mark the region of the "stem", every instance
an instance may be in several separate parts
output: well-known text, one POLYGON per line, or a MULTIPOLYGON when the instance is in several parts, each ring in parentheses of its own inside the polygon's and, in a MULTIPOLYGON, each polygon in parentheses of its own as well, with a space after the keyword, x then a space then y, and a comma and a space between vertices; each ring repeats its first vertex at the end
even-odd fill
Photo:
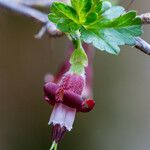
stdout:
POLYGON ((81 39, 79 38, 75 39, 72 39, 73 44, 75 48, 76 49, 80 49, 84 50, 82 46, 81 39))
POLYGON ((79 50, 83 49, 81 50, 84 50, 82 46, 81 40, 79 39, 76 40, 77 45, 77 49, 79 50))
POLYGON ((84 50, 82 46, 82 44, 80 36, 81 36, 79 31, 78 29, 74 35, 69 35, 69 37, 70 37, 75 48, 75 49, 79 49, 80 51, 80 49, 84 50))
POLYGON ((52 149, 57 150, 58 145, 54 140, 49 150, 54 150, 52 149))
POLYGON ((143 52, 148 55, 150 55, 150 44, 145 41, 139 37, 137 37, 136 39, 135 37, 136 43, 135 47, 143 52))
POLYGON ((55 144, 55 149, 53 150, 57 150, 58 144, 55 144))

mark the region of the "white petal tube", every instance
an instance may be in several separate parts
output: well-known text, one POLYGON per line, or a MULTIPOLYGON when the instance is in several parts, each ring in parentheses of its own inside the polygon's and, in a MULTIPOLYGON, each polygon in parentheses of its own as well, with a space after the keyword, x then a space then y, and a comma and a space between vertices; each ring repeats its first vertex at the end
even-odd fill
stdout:
POLYGON ((48 124, 50 125, 52 123, 54 125, 59 124, 63 127, 64 125, 69 132, 72 128, 76 113, 76 109, 71 108, 61 103, 57 103, 59 104, 55 104, 55 105, 52 112, 50 119, 48 124))

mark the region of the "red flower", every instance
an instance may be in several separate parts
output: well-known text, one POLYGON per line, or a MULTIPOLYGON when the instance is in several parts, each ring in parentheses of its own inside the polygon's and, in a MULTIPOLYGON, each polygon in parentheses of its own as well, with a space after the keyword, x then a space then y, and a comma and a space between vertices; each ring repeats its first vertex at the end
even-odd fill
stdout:
POLYGON ((85 88, 85 78, 84 74, 83 76, 75 74, 69 72, 65 74, 61 81, 57 84, 49 82, 44 85, 45 99, 49 104, 54 105, 54 108, 52 114, 48 123, 53 125, 53 131, 52 137, 53 135, 53 140, 57 143, 61 140, 66 131, 70 131, 72 128, 72 127, 75 117, 77 111, 83 112, 87 112, 93 109, 95 102, 92 100, 86 100, 82 98, 82 94, 85 88))
POLYGON ((55 76, 55 77, 51 74, 45 76, 45 83, 44 87, 45 99, 50 105, 54 106, 50 119, 48 124, 52 124, 53 125, 52 132, 52 137, 53 143, 51 149, 52 150, 52 149, 57 147, 57 143, 60 142, 66 132, 71 130, 75 118, 76 112, 88 112, 92 110, 95 104, 94 100, 87 98, 92 97, 92 69, 93 51, 87 44, 83 44, 84 48, 89 60, 89 64, 88 65, 85 69, 85 73, 81 75, 76 74, 72 72, 68 71, 71 66, 69 62, 70 57, 73 51, 72 45, 71 44, 68 53, 67 51, 67 56, 65 61, 59 70, 59 71, 55 76))

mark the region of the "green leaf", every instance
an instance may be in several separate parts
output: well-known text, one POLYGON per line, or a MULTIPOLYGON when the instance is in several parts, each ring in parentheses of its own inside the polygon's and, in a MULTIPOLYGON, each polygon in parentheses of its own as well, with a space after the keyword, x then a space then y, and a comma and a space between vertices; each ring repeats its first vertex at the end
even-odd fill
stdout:
POLYGON ((104 34, 104 31, 99 31, 99 32, 95 30, 87 30, 83 28, 81 30, 82 36, 81 38, 85 41, 83 42, 89 43, 87 44, 91 43, 97 48, 103 51, 105 51, 105 50, 110 53, 113 54, 117 54, 119 52, 119 48, 115 43, 114 45, 114 41, 110 40, 107 39, 104 34))
POLYGON ((58 29, 62 31, 63 32, 65 32, 70 33, 75 31, 79 29, 80 25, 78 23, 78 16, 75 10, 71 7, 62 3, 54 2, 56 3, 53 3, 51 7, 50 6, 51 12, 48 16, 49 20, 56 24, 58 29))
MULTIPOLYGON (((118 54, 120 50, 119 46, 127 44, 132 46, 135 45, 135 37, 139 36, 142 34, 142 30, 141 19, 137 17, 136 13, 135 11, 131 11, 126 13, 124 8, 120 6, 112 6, 110 2, 101 0, 71 0, 71 5, 73 6, 69 6, 63 3, 55 2, 54 2, 50 8, 51 12, 48 16, 49 20, 56 24, 57 28, 63 32, 68 33, 72 37, 79 38, 80 34, 82 40, 87 43, 91 43, 97 48, 103 51, 106 51, 112 54, 118 54)), ((82 66, 81 63, 77 63, 78 65, 82 66)))
POLYGON ((50 20, 54 23, 55 23, 59 22, 60 18, 60 17, 53 13, 52 13, 48 14, 49 21, 50 20))
POLYGON ((112 19, 117 18, 124 13, 125 13, 125 9, 123 7, 119 6, 112 6, 112 7, 103 13, 102 16, 108 19, 112 19))
POLYGON ((95 4, 94 9, 97 14, 100 14, 102 12, 102 8, 103 4, 101 0, 98 0, 98 2, 96 2, 95 1, 94 6, 95 4))
POLYGON ((90 10, 92 6, 92 0, 71 0, 72 7, 75 9, 79 17, 79 21, 81 22, 84 21, 85 17, 90 10))
POLYGON ((50 8, 51 12, 62 18, 66 18, 71 20, 77 23, 78 23, 78 16, 76 12, 73 8, 69 6, 64 4, 65 3, 54 2, 50 8))
POLYGON ((88 14, 84 23, 84 25, 89 25, 89 24, 94 22, 97 21, 98 15, 97 13, 93 12, 89 14, 88 14))
POLYGON ((113 54, 118 54, 120 50, 119 45, 123 45, 127 44, 132 46, 133 45, 135 44, 135 37, 141 35, 142 33, 141 22, 140 18, 136 17, 136 12, 134 11, 126 13, 125 12, 124 8, 119 6, 112 6, 111 8, 111 4, 108 2, 103 2, 102 4, 102 8, 103 9, 99 10, 99 20, 95 21, 95 22, 85 26, 80 30, 81 32, 81 38, 82 38, 84 42, 91 43, 97 48, 103 51, 106 51, 113 54))
MULTIPOLYGON (((135 46, 135 38, 136 36, 140 36, 142 33, 141 22, 140 18, 136 17, 136 12, 134 11, 132 11, 122 15, 121 16, 119 15, 122 13, 114 13, 113 15, 113 16, 108 15, 104 15, 109 18, 103 18, 94 25, 92 26, 80 29, 81 35, 82 40, 87 43, 91 43, 97 48, 103 51, 106 51, 112 54, 118 54, 120 50, 119 45, 125 45, 125 44, 133 46, 134 44, 135 46), (110 20, 109 21, 110 18, 114 18, 110 20), (116 18, 118 16, 120 16, 120 17, 116 18)), ((119 12, 123 12, 121 8, 119 12)), ((114 9, 115 8, 111 9, 114 12, 114 9)))
POLYGON ((61 18, 57 24, 57 28, 63 32, 65 32, 72 33, 80 28, 81 27, 77 24, 68 19, 66 19, 62 18, 62 20, 61 18))

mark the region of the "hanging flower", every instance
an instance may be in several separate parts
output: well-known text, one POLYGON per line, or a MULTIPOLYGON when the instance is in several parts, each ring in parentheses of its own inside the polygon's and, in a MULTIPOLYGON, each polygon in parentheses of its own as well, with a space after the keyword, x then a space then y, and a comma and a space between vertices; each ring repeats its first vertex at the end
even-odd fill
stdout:
POLYGON ((75 118, 77 112, 88 112, 92 110, 95 104, 94 100, 90 99, 89 99, 92 95, 91 88, 92 78, 92 56, 93 52, 86 44, 84 45, 85 51, 82 47, 80 41, 77 45, 77 49, 73 50, 72 45, 70 47, 68 52, 67 53, 67 57, 65 61, 61 67, 59 71, 55 76, 55 77, 51 75, 46 75, 45 80, 46 82, 44 86, 45 100, 47 102, 54 107, 50 118, 48 124, 52 124, 52 137, 53 143, 50 150, 55 149, 57 149, 57 144, 60 142, 67 131, 71 131, 75 118), (88 64, 88 58, 90 58, 91 59, 88 64))
POLYGON ((93 100, 86 100, 82 99, 82 93, 84 89, 85 83, 85 78, 84 76, 80 76, 75 74, 68 73, 64 75, 64 76, 60 82, 61 83, 57 84, 50 82, 46 83, 44 87, 45 97, 45 99, 49 104, 54 105, 53 111, 48 124, 52 124, 53 126, 53 140, 57 143, 61 140, 66 131, 70 131, 72 128, 73 123, 75 118, 76 112, 80 111, 83 112, 87 112, 93 109, 94 105, 95 104, 93 100))
POLYGON ((71 131, 73 124, 75 118, 76 112, 87 112, 93 109, 95 102, 92 100, 86 100, 82 98, 82 94, 85 88, 85 76, 83 75, 79 75, 72 73, 69 72, 65 74, 61 81, 57 84, 50 82, 49 82, 44 85, 45 99, 49 104, 54 105, 54 107, 48 124, 52 124, 53 128, 52 129, 52 140, 56 143, 60 142, 64 135, 67 131, 71 131))

